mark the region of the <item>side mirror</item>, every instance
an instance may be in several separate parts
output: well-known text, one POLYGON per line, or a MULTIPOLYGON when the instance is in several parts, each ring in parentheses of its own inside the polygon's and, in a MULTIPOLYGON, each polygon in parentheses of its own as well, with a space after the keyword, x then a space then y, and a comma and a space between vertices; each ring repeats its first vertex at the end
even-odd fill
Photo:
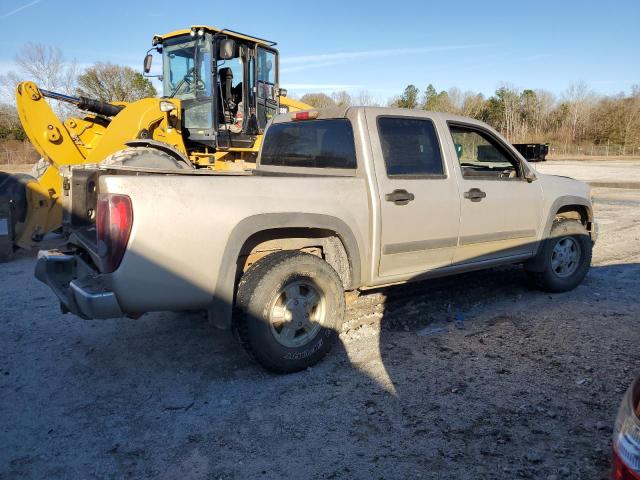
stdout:
POLYGON ((153 60, 153 56, 150 53, 145 56, 143 64, 143 69, 145 74, 147 74, 150 72, 153 60))
POLYGON ((234 58, 235 50, 235 41, 231 39, 222 39, 219 44, 219 59, 228 60, 234 58))
POLYGON ((526 168, 525 171, 524 177, 526 181, 530 183, 538 179, 537 178, 537 177, 533 170, 526 168))

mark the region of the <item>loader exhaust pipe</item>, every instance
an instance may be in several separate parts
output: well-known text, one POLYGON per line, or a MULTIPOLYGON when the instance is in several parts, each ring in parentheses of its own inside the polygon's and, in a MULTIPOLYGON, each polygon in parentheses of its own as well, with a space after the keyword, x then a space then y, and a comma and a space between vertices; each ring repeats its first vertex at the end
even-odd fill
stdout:
POLYGON ((70 96, 59 93, 46 90, 40 89, 41 94, 45 97, 75 105, 80 109, 108 117, 112 117, 118 114, 124 107, 101 101, 81 96, 77 97, 70 96))

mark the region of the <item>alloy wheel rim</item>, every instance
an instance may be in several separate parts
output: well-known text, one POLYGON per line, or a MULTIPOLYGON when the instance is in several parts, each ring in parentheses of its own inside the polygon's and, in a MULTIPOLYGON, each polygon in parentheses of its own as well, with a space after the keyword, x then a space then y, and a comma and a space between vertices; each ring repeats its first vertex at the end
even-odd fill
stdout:
POLYGON ((295 348, 305 345, 317 335, 325 321, 326 313, 326 303, 323 294, 313 282, 305 279, 292 282, 287 284, 278 292, 269 312, 269 319, 271 331, 277 341, 282 345, 288 348, 295 348))
POLYGON ((551 256, 551 268, 558 277, 567 277, 573 274, 577 269, 579 264, 581 253, 580 245, 575 238, 569 236, 559 239, 555 244, 551 256))

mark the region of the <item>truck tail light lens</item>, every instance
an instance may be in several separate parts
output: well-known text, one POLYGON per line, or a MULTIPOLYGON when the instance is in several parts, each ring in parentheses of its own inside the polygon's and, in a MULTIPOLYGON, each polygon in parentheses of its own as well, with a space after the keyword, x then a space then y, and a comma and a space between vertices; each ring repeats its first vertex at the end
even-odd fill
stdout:
POLYGON ((613 439, 613 466, 612 479, 617 480, 640 480, 640 377, 631 386, 628 390, 623 400, 619 410, 615 425, 613 439))
POLYGON ((99 194, 97 205, 96 220, 96 225, 98 252, 99 256, 103 259, 103 272, 108 273, 115 271, 119 266, 124 254, 132 228, 133 216, 131 201, 129 197, 125 195, 115 194, 99 194))

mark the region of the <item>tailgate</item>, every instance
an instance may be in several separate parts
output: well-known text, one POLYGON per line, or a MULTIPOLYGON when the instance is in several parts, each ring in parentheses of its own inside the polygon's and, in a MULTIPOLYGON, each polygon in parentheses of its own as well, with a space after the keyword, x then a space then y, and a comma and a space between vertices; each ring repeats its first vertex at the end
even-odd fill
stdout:
POLYGON ((76 243, 88 251, 92 257, 97 255, 97 239, 95 226, 96 210, 98 195, 98 180, 100 175, 107 172, 98 168, 84 167, 67 168, 63 173, 63 231, 70 236, 71 243, 76 243))

